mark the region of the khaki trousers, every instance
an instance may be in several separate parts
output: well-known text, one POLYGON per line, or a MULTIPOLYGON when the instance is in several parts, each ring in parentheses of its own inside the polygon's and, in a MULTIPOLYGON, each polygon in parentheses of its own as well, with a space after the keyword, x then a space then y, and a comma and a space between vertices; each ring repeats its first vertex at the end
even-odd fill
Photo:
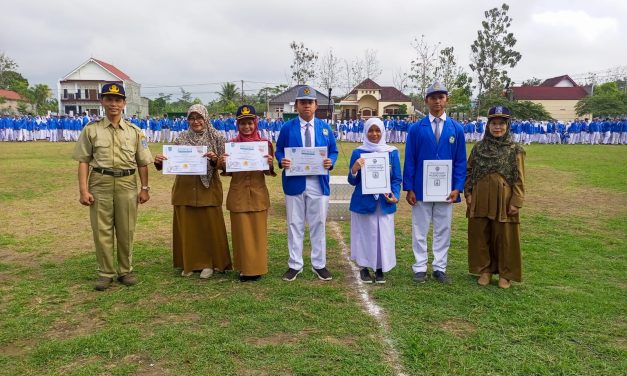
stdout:
POLYGON ((137 214, 137 196, 138 198, 136 176, 116 177, 101 174, 93 171, 89 178, 89 189, 94 197, 94 202, 90 207, 90 217, 95 247, 99 276, 113 278, 117 275, 122 276, 132 272, 132 257, 133 243, 137 214), (114 263, 114 237, 117 245, 117 271, 114 263))

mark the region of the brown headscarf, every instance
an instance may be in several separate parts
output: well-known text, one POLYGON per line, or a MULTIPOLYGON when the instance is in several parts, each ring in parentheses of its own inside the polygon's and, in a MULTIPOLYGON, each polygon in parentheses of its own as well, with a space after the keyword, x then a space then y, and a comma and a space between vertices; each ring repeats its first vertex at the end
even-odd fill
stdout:
POLYGON ((507 118, 507 129, 505 134, 498 138, 493 136, 488 129, 489 121, 483 138, 472 150, 471 155, 474 154, 474 165, 471 172, 471 183, 473 185, 486 175, 495 172, 501 174, 510 186, 514 185, 518 179, 517 154, 525 152, 521 145, 513 141, 511 133, 511 122, 507 118))
MULTIPOLYGON (((174 143, 178 145, 206 146, 208 152, 213 152, 219 156, 224 154, 224 148, 225 138, 208 122, 208 112, 205 106, 201 104, 194 104, 188 109, 187 114, 188 118, 193 112, 198 114, 204 119, 204 128, 202 132, 198 133, 192 130, 191 127, 185 132, 180 133, 174 143)), ((199 176, 203 185, 207 188, 210 186, 211 180, 215 167, 210 164, 212 163, 207 163, 207 174, 199 176)))

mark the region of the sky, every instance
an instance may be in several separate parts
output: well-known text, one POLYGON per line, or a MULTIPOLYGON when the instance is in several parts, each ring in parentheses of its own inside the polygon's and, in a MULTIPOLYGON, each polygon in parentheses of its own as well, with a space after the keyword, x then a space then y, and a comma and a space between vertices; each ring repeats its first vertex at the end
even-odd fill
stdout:
MULTIPOLYGON (((453 47, 460 65, 469 72, 470 48, 484 19, 484 11, 501 5, 502 1, 472 0, 431 1, 415 0, 304 1, 252 0, 169 0, 111 0, 107 1, 79 0, 21 0, 4 2, 0 14, 0 50, 19 65, 18 71, 32 84, 46 83, 56 92, 57 81, 91 57, 113 64, 142 85, 142 95, 153 99, 161 92, 179 95, 181 87, 205 101, 214 97, 222 82, 244 80, 244 91, 255 92, 262 87, 289 83, 292 54, 289 43, 296 40, 322 55, 331 48, 342 59, 350 60, 362 56, 366 49, 376 50, 383 72, 375 81, 384 86, 392 85, 394 73, 408 72, 416 54, 411 45, 413 40, 422 36, 430 43, 453 47)), ((613 67, 627 66, 627 0, 509 0, 509 16, 513 19, 510 30, 518 41, 514 48, 523 55, 517 66, 508 71, 516 84, 533 77, 546 78, 567 74, 578 80, 587 72, 600 72, 613 67)))

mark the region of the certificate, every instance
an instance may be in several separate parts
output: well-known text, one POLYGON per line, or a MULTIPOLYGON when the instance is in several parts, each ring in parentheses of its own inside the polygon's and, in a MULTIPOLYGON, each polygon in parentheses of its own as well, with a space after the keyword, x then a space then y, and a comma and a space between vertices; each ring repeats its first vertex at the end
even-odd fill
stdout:
POLYGON ((205 175, 207 172, 207 158, 202 156, 207 153, 207 146, 175 145, 163 145, 163 155, 167 157, 167 159, 163 161, 163 174, 180 175, 205 175))
POLYGON ((452 160, 424 160, 423 169, 423 202, 445 202, 451 191, 452 183, 452 160))
POLYGON ((361 169, 362 194, 378 194, 391 193, 389 154, 387 153, 376 153, 363 153, 361 156, 365 162, 361 169))
POLYGON ((260 141, 258 142, 229 142, 225 143, 225 152, 230 155, 226 158, 226 172, 255 171, 270 170, 266 156, 268 155, 268 141, 260 141))
POLYGON ((327 147, 295 147, 293 148, 285 148, 285 157, 291 160, 291 167, 285 170, 286 176, 328 175, 328 170, 323 167, 323 162, 327 157, 327 147))

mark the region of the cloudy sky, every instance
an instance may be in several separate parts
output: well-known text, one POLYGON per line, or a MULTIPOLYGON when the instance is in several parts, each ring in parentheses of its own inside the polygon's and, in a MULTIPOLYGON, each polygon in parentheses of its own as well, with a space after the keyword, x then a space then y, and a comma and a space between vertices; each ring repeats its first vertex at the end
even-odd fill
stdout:
MULTIPOLYGON (((343 59, 362 56, 365 49, 376 49, 384 72, 376 81, 383 85, 391 85, 394 72, 408 71, 415 54, 410 42, 422 35, 430 42, 454 47, 460 63, 468 70, 470 47, 484 18, 484 11, 501 5, 502 1, 473 0, 429 1, 417 0, 299 1, 257 0, 119 0, 99 1, 77 0, 22 0, 5 2, 0 13, 0 50, 17 62, 21 73, 32 83, 46 83, 55 90, 58 80, 91 56, 115 65, 142 85, 142 95, 153 98, 160 92, 179 92, 178 85, 206 100, 219 90, 219 82, 246 80, 245 89, 254 91, 268 84, 287 83, 292 56, 289 44, 293 39, 322 54, 331 47, 343 59)), ((564 74, 580 77, 587 72, 627 65, 627 0, 510 0, 511 29, 518 41, 516 48, 523 56, 510 75, 517 83, 532 77, 546 78, 564 74)))

